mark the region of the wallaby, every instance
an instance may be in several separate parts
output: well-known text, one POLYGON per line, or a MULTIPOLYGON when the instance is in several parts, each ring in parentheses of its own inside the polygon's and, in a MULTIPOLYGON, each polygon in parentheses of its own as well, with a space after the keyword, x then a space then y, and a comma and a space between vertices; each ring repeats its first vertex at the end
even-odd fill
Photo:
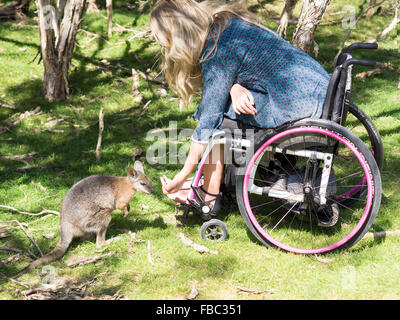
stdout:
POLYGON ((53 251, 46 255, 34 261, 14 276, 17 277, 40 265, 51 262, 63 256, 70 244, 73 238, 78 237, 86 239, 92 234, 96 233, 96 246, 100 247, 105 244, 106 231, 111 220, 111 212, 116 209, 124 210, 124 218, 129 212, 129 204, 137 191, 143 192, 149 194, 153 192, 150 180, 144 173, 143 166, 140 161, 135 161, 134 168, 126 168, 128 177, 121 177, 97 175, 90 176, 74 184, 64 197, 62 201, 60 213, 60 239, 53 251))

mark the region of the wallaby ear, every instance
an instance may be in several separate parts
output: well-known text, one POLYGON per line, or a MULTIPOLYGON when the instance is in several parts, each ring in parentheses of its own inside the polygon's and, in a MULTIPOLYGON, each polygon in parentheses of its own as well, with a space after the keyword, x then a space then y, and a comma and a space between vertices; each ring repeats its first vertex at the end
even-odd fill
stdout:
POLYGON ((142 163, 138 160, 136 162, 135 160, 134 166, 134 170, 138 171, 139 172, 144 173, 144 171, 142 163))
POLYGON ((137 173, 134 169, 130 168, 126 168, 126 173, 127 171, 128 176, 136 176, 137 173))

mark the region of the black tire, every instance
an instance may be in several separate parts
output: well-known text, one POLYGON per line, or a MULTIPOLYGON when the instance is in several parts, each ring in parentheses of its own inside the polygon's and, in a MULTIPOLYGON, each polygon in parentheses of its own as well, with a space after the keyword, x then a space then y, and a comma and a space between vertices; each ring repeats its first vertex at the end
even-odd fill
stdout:
POLYGON ((227 239, 228 237, 228 231, 226 225, 221 221, 217 219, 212 219, 208 221, 207 221, 201 226, 200 233, 201 236, 204 241, 223 241, 227 239))
POLYGON ((352 103, 348 103, 348 111, 356 118, 357 118, 367 131, 374 157, 379 169, 382 170, 383 165, 384 161, 384 150, 382 140, 378 130, 368 115, 361 109, 356 105, 352 103))
MULTIPOLYGON (((247 226, 254 236, 262 243, 268 247, 277 247, 285 251, 291 251, 300 253, 321 254, 333 251, 346 249, 352 246, 362 238, 372 225, 377 215, 380 206, 382 189, 380 172, 377 164, 371 153, 362 141, 355 135, 344 127, 330 121, 324 120, 305 119, 294 124, 278 133, 291 129, 300 128, 316 128, 331 132, 344 139, 353 146, 363 156, 365 166, 370 174, 370 186, 372 194, 369 211, 365 211, 366 218, 362 224, 356 228, 344 238, 345 242, 338 241, 335 246, 330 246, 320 252, 310 252, 313 250, 291 250, 289 246, 281 246, 276 244, 277 241, 270 241, 271 237, 267 238, 260 230, 261 226, 258 222, 254 222, 254 214, 252 220, 246 209, 245 198, 243 194, 246 170, 254 154, 249 154, 246 159, 246 165, 240 168, 237 179, 236 190, 238 205, 242 216, 247 226)), ((271 137, 271 136, 261 141, 255 140, 255 154, 271 137)))

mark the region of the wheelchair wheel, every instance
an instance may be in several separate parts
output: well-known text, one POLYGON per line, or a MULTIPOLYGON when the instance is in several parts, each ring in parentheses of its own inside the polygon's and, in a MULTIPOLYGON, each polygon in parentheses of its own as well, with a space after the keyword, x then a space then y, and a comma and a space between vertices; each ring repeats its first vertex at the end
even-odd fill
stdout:
POLYGON ((372 121, 365 112, 356 105, 352 103, 348 103, 348 109, 349 113, 357 119, 361 124, 365 128, 360 128, 359 124, 355 121, 353 121, 351 116, 347 118, 346 127, 351 131, 357 135, 370 149, 373 155, 380 170, 382 169, 384 160, 384 152, 382 140, 378 130, 372 121), (347 127, 349 123, 352 127, 347 127))
POLYGON ((381 194, 381 181, 379 169, 371 153, 359 138, 343 127, 329 121, 306 119, 256 145, 254 154, 247 155, 246 164, 239 173, 236 191, 240 211, 250 231, 265 245, 296 253, 307 254, 320 254, 351 247, 365 235, 375 219, 380 206, 381 194), (358 186, 361 180, 366 190, 366 195, 358 199, 352 207, 346 205, 342 195, 349 195, 353 189, 358 186), (267 151, 275 153, 275 160, 264 161, 264 155, 267 151))
POLYGON ((221 221, 217 219, 211 219, 211 220, 204 222, 200 230, 200 234, 201 236, 204 241, 223 241, 227 239, 228 235, 228 233, 226 225, 221 221))
MULTIPOLYGON (((384 151, 381 137, 375 125, 365 112, 353 103, 349 103, 348 106, 349 115, 346 122, 346 128, 353 132, 353 133, 359 137, 372 153, 380 171, 382 169, 384 160, 384 151)), ((368 192, 365 183, 365 176, 359 183, 358 185, 349 192, 341 196, 342 203, 348 206, 351 206, 359 200, 356 199, 364 198, 368 192)))

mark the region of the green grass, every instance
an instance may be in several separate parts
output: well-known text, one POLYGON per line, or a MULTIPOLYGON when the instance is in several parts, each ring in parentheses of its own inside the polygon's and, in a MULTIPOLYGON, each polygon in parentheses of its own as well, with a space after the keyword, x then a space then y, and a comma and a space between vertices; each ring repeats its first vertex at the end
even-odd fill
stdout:
MULTIPOLYGON (((0 136, 0 156, 38 152, 29 165, 36 166, 63 164, 64 170, 39 170, 21 174, 17 170, 24 163, 0 158, 0 204, 14 207, 24 211, 37 212, 43 207, 58 211, 64 195, 74 183, 91 174, 124 175, 135 149, 146 150, 153 142, 146 140, 146 133, 152 128, 167 128, 169 121, 177 121, 177 127, 195 128, 195 123, 191 118, 199 99, 181 113, 173 94, 163 99, 157 93, 158 85, 141 80, 140 89, 144 98, 142 105, 132 99, 130 74, 117 67, 110 72, 100 69, 102 59, 107 59, 112 67, 120 64, 129 70, 135 68, 144 71, 149 68, 157 72, 158 47, 148 39, 135 39, 128 43, 129 33, 116 33, 106 43, 106 21, 98 14, 86 14, 80 28, 103 35, 97 39, 79 32, 70 72, 71 96, 66 102, 49 103, 44 100, 41 91, 42 64, 31 63, 37 52, 39 37, 33 12, 26 23, 0 22, 0 102, 16 106, 15 110, 0 108, 0 124, 9 123, 20 113, 40 106, 41 114, 31 117, 0 136), (101 162, 97 162, 93 153, 96 145, 98 132, 97 119, 101 106, 106 110, 101 162), (64 133, 36 132, 50 119, 66 119, 55 126, 64 133), (144 116, 140 116, 143 104, 151 99, 149 108, 144 116), (40 183, 47 191, 42 190, 30 182, 40 183), (130 121, 114 122, 125 117, 130 121)), ((145 165, 146 172, 153 180, 155 193, 151 195, 137 194, 131 204, 133 214, 125 220, 121 211, 114 211, 107 238, 120 235, 122 239, 109 245, 105 252, 115 252, 112 256, 98 263, 72 268, 67 267, 67 262, 83 255, 96 255, 95 241, 74 241, 64 257, 52 264, 56 269, 58 281, 82 282, 107 271, 89 291, 93 296, 112 295, 118 290, 129 299, 174 299, 188 296, 192 287, 192 281, 197 280, 200 299, 400 299, 399 263, 400 247, 398 236, 363 240, 349 250, 328 255, 329 262, 322 262, 313 256, 301 256, 265 248, 251 235, 237 210, 220 215, 229 228, 230 238, 222 243, 207 243, 208 248, 218 251, 219 255, 201 254, 184 245, 178 237, 180 231, 197 243, 202 243, 199 233, 202 220, 194 215, 184 225, 176 226, 174 215, 174 205, 161 194, 159 175, 168 174, 171 178, 181 165, 145 165), (135 243, 131 252, 128 233, 120 234, 121 229, 131 230, 140 239, 151 241, 154 267, 147 261, 147 243, 135 243), (238 293, 237 286, 258 290, 273 290, 269 295, 249 295, 238 293)), ((385 166, 382 173, 383 197, 381 209, 371 231, 400 229, 400 185, 400 91, 397 87, 400 74, 390 71, 384 71, 373 77, 355 80, 352 100, 370 115, 381 132, 385 148, 385 166)), ((0 210, 0 222, 15 219, 29 224, 28 230, 45 253, 53 249, 58 239, 59 219, 54 216, 35 222, 38 218, 0 210), (54 240, 45 239, 42 234, 55 233, 54 240)), ((315 36, 320 48, 319 62, 331 73, 333 59, 346 32, 340 24, 341 16, 326 16, 323 23, 340 22, 319 27, 315 36)), ((390 23, 392 16, 382 13, 368 20, 362 19, 347 42, 367 41, 390 23)), ((358 56, 400 65, 399 43, 400 33, 393 31, 376 52, 362 52, 358 56)), ((148 20, 148 12, 129 11, 120 6, 127 1, 115 1, 113 20, 126 27, 144 29, 148 20)), ((276 23, 267 17, 278 17, 284 1, 265 1, 265 9, 258 12, 270 28, 276 29, 276 23)), ((0 277, 0 299, 21 299, 22 286, 0 277)), ((30 262, 22 258, 14 263, 6 261, 15 254, 0 251, 0 259, 5 265, 0 271, 8 277, 30 262)), ((32 251, 38 254, 20 230, 15 230, 15 236, 0 240, 0 244, 32 251)), ((40 286, 43 277, 39 268, 19 278, 32 286, 40 286)), ((348 1, 332 1, 329 12, 339 11, 348 1)), ((365 1, 354 1, 358 13, 365 1)), ((296 26, 290 26, 287 34, 289 40, 296 26)), ((253 0, 252 10, 260 9, 253 0)), ((357 66, 357 72, 368 70, 357 66)))

